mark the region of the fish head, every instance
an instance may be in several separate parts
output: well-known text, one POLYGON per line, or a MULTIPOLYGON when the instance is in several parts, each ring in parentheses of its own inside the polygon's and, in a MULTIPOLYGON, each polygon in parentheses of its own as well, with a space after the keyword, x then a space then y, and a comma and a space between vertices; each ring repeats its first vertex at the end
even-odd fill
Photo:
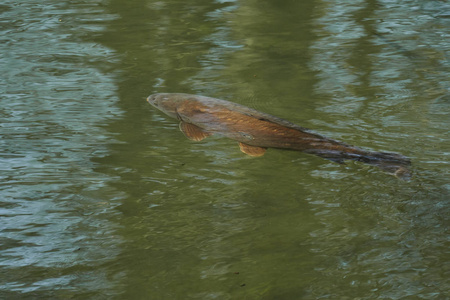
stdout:
POLYGON ((157 93, 159 94, 154 94, 150 95, 147 99, 147 102, 156 108, 160 110, 166 114, 172 117, 177 118, 177 106, 180 101, 175 97, 171 96, 171 94, 167 93, 157 93))

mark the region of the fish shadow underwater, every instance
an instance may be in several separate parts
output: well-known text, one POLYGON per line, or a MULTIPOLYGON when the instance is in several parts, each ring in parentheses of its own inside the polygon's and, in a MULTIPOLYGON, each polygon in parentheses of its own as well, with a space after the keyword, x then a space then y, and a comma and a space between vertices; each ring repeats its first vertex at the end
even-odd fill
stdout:
POLYGON ((316 155, 341 164, 346 160, 358 161, 375 166, 392 175, 406 180, 411 177, 410 167, 411 163, 410 159, 402 155, 396 153, 369 151, 335 140, 317 134, 308 129, 282 119, 233 102, 204 96, 179 93, 159 93, 150 95, 147 99, 150 104, 171 117, 175 118, 180 122, 179 127, 186 137, 194 141, 200 141, 213 134, 218 134, 237 141, 242 152, 248 155, 256 157, 263 156, 268 148, 274 148, 298 151, 316 155))

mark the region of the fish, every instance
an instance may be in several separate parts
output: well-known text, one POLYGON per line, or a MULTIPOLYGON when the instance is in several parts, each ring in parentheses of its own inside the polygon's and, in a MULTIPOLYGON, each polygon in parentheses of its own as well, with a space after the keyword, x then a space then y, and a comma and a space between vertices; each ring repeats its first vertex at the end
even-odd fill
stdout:
POLYGON ((268 148, 273 148, 299 151, 321 157, 342 164, 346 160, 358 161, 376 166, 385 171, 398 177, 410 177, 409 167, 411 163, 410 159, 400 154, 387 152, 380 152, 365 150, 318 134, 307 128, 302 127, 284 119, 229 101, 205 96, 181 93, 158 93, 148 96, 147 102, 167 115, 178 120, 180 129, 187 138, 194 141, 200 141, 214 134, 220 135, 238 142, 241 151, 246 154, 255 157, 263 156, 268 148))

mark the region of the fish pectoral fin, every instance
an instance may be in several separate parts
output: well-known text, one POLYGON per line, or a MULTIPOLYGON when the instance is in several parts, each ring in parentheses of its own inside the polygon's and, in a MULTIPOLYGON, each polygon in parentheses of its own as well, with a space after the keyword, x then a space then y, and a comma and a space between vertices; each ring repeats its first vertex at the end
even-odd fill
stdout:
POLYGON ((204 131, 204 130, 197 126, 193 124, 185 122, 181 121, 183 122, 180 122, 179 127, 180 129, 187 138, 194 141, 200 141, 207 137, 211 135, 210 133, 204 131))
POLYGON ((262 147, 249 145, 241 142, 240 141, 239 145, 242 152, 248 155, 256 157, 262 156, 265 154, 266 150, 266 148, 262 147))

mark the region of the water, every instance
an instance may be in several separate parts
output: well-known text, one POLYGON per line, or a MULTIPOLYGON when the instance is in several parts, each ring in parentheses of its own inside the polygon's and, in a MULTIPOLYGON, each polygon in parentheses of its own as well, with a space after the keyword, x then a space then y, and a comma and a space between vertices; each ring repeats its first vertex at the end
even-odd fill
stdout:
POLYGON ((0 67, 2 71, 0 107, 0 295, 6 299, 348 299, 443 299, 448 297, 449 134, 449 5, 441 1, 248 1, 59 1, 5 1, 0 6, 0 67), (144 99, 154 92, 186 92, 227 99, 279 116, 328 136, 372 150, 399 152, 412 158, 414 175, 410 181, 399 180, 374 167, 353 162, 341 166, 311 155, 271 149, 262 158, 249 158, 240 152, 236 142, 214 136, 196 144, 184 138, 175 121, 150 107, 144 99))

